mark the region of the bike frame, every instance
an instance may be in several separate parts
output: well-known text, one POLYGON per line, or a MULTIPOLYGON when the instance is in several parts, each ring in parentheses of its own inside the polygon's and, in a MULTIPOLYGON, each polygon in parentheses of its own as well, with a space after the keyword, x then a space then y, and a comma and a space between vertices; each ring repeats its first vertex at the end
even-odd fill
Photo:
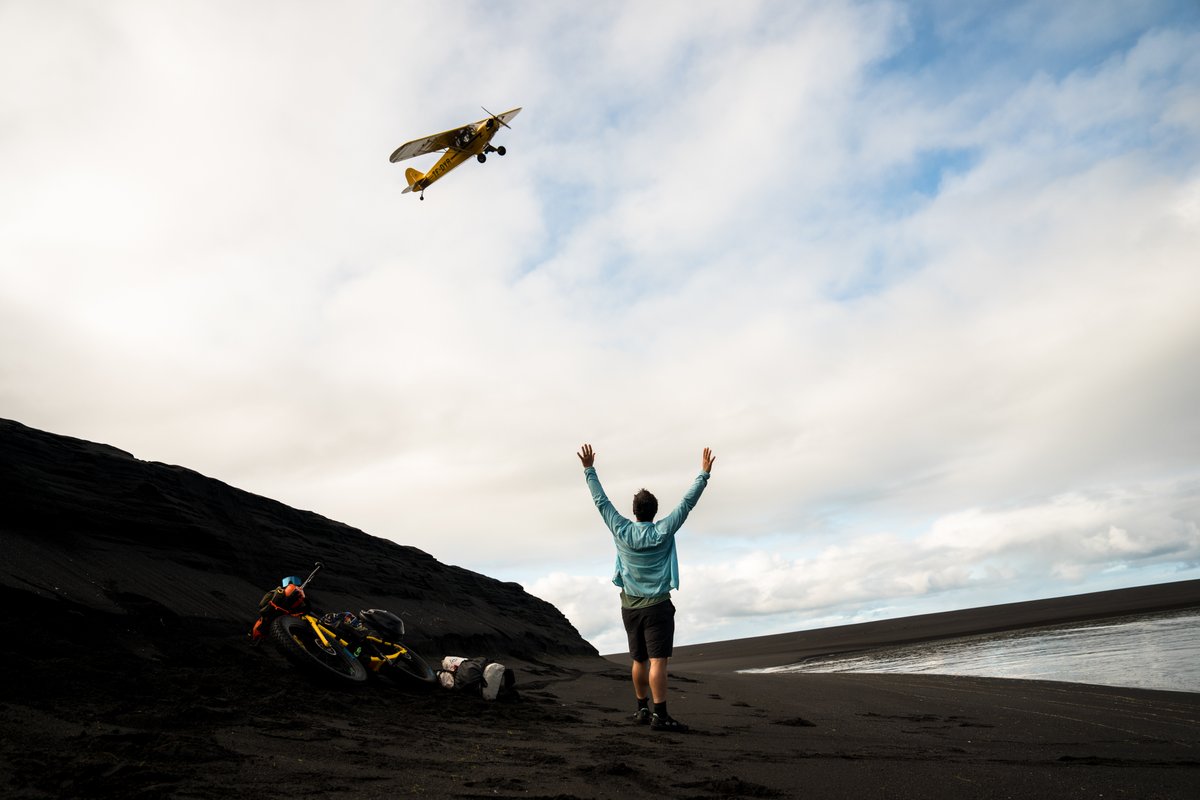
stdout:
POLYGON ((293 613, 288 615, 305 621, 313 630, 319 642, 328 651, 337 646, 341 646, 361 661, 369 670, 377 672, 384 664, 391 664, 409 652, 405 646, 396 642, 389 642, 369 634, 365 637, 365 641, 375 644, 376 654, 361 652, 355 653, 350 646, 350 642, 340 637, 317 618, 307 613, 293 613), (389 650, 394 648, 395 652, 390 655, 383 654, 377 645, 386 645, 389 650))
MULTIPOLYGON (((378 645, 387 645, 387 649, 395 648, 395 652, 390 655, 384 655, 376 645, 377 656, 362 652, 360 647, 357 654, 350 650, 350 643, 320 622, 320 620, 307 612, 292 612, 287 615, 305 620, 313 630, 318 640, 326 651, 331 652, 335 644, 344 648, 365 664, 366 668, 376 672, 385 664, 392 664, 398 659, 408 654, 409 650, 398 642, 388 642, 368 633, 364 640, 378 645)), ((301 585, 303 590, 309 583, 323 567, 323 561, 314 563, 314 568, 301 585)))

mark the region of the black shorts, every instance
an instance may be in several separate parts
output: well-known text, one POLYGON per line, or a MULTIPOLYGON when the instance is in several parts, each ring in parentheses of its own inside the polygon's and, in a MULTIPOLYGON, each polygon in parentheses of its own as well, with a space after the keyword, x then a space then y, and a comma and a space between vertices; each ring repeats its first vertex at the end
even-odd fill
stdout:
POLYGON ((628 638, 629 652, 634 661, 642 662, 650 658, 668 658, 672 655, 673 647, 675 607, 669 599, 660 603, 642 608, 622 608, 622 616, 628 638))

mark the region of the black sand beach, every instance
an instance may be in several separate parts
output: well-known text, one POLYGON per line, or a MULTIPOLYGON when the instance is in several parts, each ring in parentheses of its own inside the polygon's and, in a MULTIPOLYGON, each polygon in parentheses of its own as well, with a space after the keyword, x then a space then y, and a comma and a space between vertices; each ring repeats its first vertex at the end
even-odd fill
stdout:
POLYGON ((494 798, 724 797, 837 798, 1193 798, 1200 783, 1200 694, 1142 691, 1058 683, 936 676, 864 675, 741 675, 735 669, 793 662, 809 655, 1028 625, 1200 605, 1200 580, 679 649, 673 664, 672 711, 695 728, 689 735, 658 734, 631 724, 627 667, 598 656, 556 610, 515 586, 441 564, 423 553, 229 487, 181 468, 142 462, 121 451, 0 421, 0 598, 5 606, 0 673, 0 794, 6 797, 257 798, 272 796, 494 798), (315 598, 332 608, 374 605, 405 611, 417 649, 429 656, 488 654, 517 668, 520 698, 495 704, 447 692, 417 692, 375 682, 347 690, 312 681, 268 648, 249 649, 244 636, 255 602, 283 568, 300 571, 317 553, 328 564, 315 598))

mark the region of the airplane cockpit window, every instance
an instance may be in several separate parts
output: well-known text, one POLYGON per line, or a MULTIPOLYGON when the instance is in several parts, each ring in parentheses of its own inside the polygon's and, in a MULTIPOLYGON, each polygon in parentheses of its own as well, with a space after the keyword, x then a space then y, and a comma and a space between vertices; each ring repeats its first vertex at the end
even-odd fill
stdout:
POLYGON ((457 137, 457 142, 459 147, 465 147, 470 144, 474 137, 474 130, 468 127, 460 130, 457 137))

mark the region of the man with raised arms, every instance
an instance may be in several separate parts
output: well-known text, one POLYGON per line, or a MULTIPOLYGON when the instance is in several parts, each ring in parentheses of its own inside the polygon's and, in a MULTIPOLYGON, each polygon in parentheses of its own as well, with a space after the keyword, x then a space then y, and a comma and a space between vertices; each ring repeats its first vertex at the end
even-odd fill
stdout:
POLYGON ((668 661, 673 649, 675 607, 671 601, 670 590, 679 588, 679 572, 675 536, 706 487, 715 458, 708 447, 703 450, 700 472, 679 504, 669 515, 655 523, 657 499, 644 488, 633 497, 634 522, 623 517, 608 500, 594 469, 595 453, 588 443, 578 453, 593 500, 612 535, 617 552, 613 583, 621 588, 622 615, 632 659, 632 679, 638 706, 634 720, 657 731, 687 732, 687 726, 671 717, 667 710, 668 661))

